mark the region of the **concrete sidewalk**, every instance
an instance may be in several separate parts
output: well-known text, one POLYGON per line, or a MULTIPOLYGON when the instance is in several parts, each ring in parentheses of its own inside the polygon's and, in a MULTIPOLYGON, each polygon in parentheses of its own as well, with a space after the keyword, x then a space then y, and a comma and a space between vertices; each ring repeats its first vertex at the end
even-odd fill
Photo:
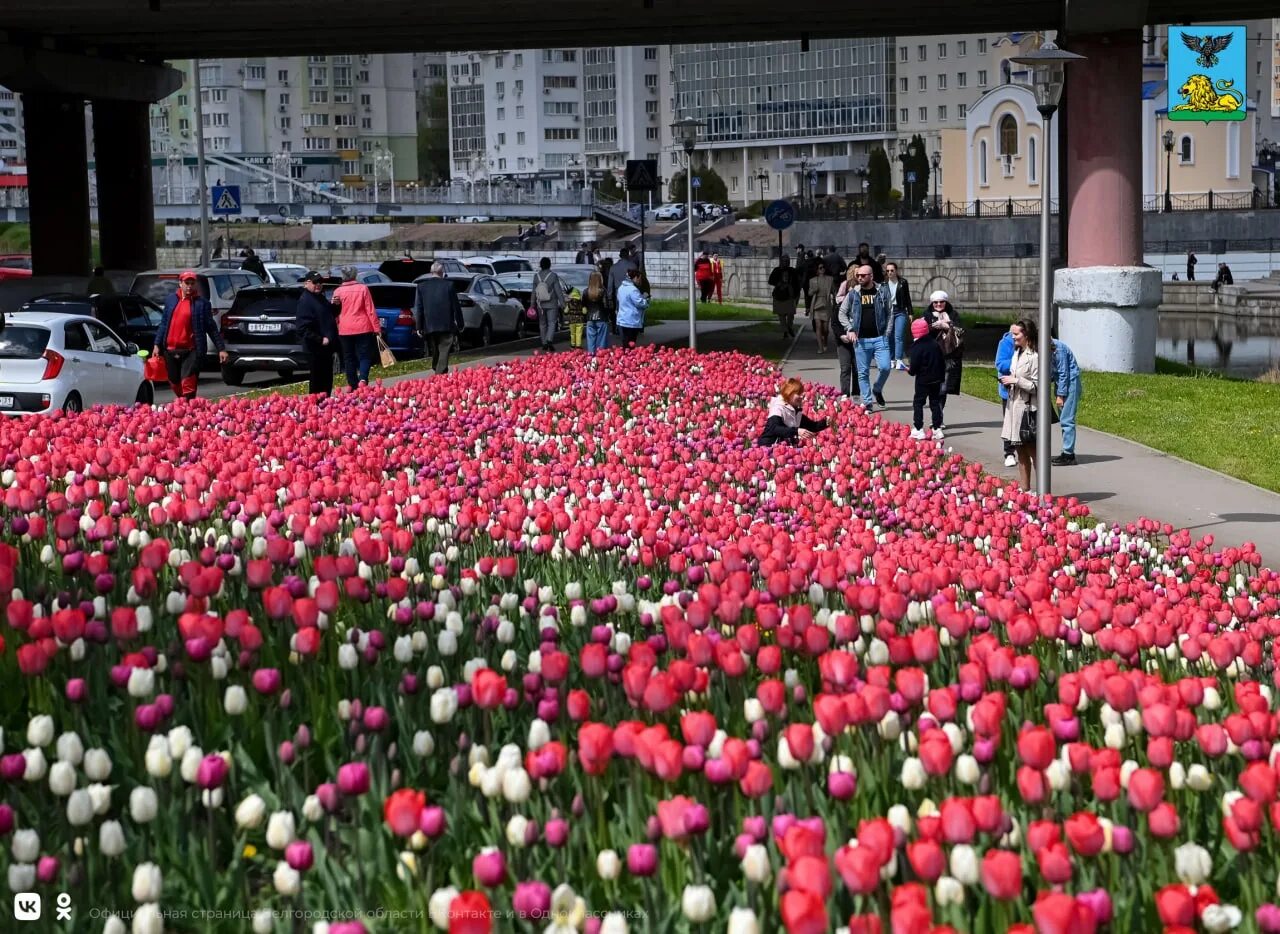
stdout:
MULTIPOLYGON (((1269 567, 1280 566, 1280 495, 1115 436, 1080 427, 1077 440, 1077 466, 1052 468, 1052 491, 1057 496, 1075 496, 1102 520, 1122 523, 1146 517, 1191 530, 1195 538, 1212 533, 1216 549, 1253 542, 1269 567)), ((969 460, 979 462, 991 475, 1016 479, 1017 468, 1004 468, 1000 434, 1002 419, 1000 406, 966 395, 948 397, 945 444, 969 460)), ((834 388, 838 383, 838 364, 834 350, 821 356, 806 318, 797 323, 805 326, 782 367, 787 375, 834 388)), ((893 422, 911 424, 914 377, 894 370, 885 387, 886 408, 876 413, 893 422)), ((964 380, 995 378, 989 363, 966 366, 964 380)), ((1060 434, 1054 430, 1054 452, 1060 451, 1060 434)))

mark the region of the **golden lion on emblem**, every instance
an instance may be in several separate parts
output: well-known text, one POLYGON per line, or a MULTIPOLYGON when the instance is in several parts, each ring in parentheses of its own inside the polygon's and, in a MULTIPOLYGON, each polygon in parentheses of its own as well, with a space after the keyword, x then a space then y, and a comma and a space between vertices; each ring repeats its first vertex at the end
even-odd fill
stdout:
POLYGON ((1189 76, 1177 93, 1188 102, 1173 107, 1173 111, 1212 112, 1233 112, 1244 106, 1244 96, 1238 91, 1233 89, 1234 80, 1220 79, 1215 85, 1207 75, 1196 74, 1189 76))

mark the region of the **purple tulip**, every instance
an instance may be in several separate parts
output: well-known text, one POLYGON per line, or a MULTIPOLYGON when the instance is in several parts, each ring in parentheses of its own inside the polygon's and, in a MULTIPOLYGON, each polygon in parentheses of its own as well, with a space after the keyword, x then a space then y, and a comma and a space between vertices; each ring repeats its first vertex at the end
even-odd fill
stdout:
POLYGON ((635 876, 647 877, 653 875, 657 868, 658 860, 658 851, 654 845, 646 843, 638 843, 630 846, 627 851, 627 864, 628 872, 635 876))
POLYGON ((419 813, 419 828, 423 834, 432 839, 440 836, 446 829, 446 816, 444 810, 439 806, 427 806, 419 813))
MULTIPOLYGON (((1113 918, 1113 907, 1111 898, 1106 889, 1099 888, 1088 892, 1079 893, 1076 897, 1077 901, 1085 905, 1093 914, 1098 925, 1101 926, 1109 924, 1113 918)), ((1280 931, 1280 926, 1274 930, 1280 931)))
POLYGON ((548 844, 555 849, 564 845, 568 839, 569 827, 565 820, 558 818, 554 818, 547 821, 544 830, 544 834, 548 844))
POLYGON ((357 796, 362 795, 368 791, 370 786, 370 778, 368 766, 362 762, 351 762, 343 765, 338 769, 337 784, 338 790, 345 796, 357 796))
POLYGON ((827 783, 828 794, 837 800, 844 801, 851 799, 856 792, 856 779, 853 774, 844 772, 834 772, 828 774, 827 783))
POLYGON ((15 825, 15 814, 13 808, 7 804, 0 804, 0 836, 4 836, 12 832, 15 825))
POLYGON ((299 872, 303 872, 312 868, 314 861, 314 855, 311 842, 301 840, 296 840, 289 843, 285 849, 285 859, 289 866, 299 872))
POLYGON ((390 726, 390 717, 385 708, 378 706, 372 706, 365 710, 363 718, 363 724, 366 729, 375 732, 381 732, 390 726))
POLYGON ((765 839, 767 832, 767 825, 764 817, 760 816, 751 816, 743 818, 742 825, 745 832, 751 834, 756 842, 761 842, 765 839))
POLYGON ((512 907, 519 916, 525 919, 540 920, 548 916, 551 903, 551 889, 547 884, 539 881, 517 882, 512 900, 512 907))
POLYGON ((275 694, 280 688, 282 679, 281 672, 274 668, 258 668, 252 675, 252 683, 255 690, 264 695, 275 694))
POLYGON ((221 755, 209 754, 202 759, 197 771, 196 781, 199 787, 206 790, 218 788, 225 782, 229 769, 226 762, 221 755))
POLYGON ((337 810, 340 801, 338 787, 333 783, 324 783, 316 788, 316 795, 322 806, 326 812, 331 813, 337 810))
POLYGON ((37 863, 37 877, 38 881, 45 884, 49 884, 55 882, 58 876, 59 870, 59 860, 53 856, 42 856, 37 863))
POLYGON ((505 857, 501 850, 494 848, 486 848, 474 857, 472 865, 473 875, 480 885, 491 888, 501 885, 506 876, 506 864, 505 857))
POLYGON ((294 744, 288 740, 284 740, 279 744, 278 751, 278 756, 282 764, 289 765, 295 760, 295 751, 294 744))
POLYGON ((64 691, 66 698, 73 703, 79 703, 83 701, 87 692, 87 686, 84 678, 74 678, 67 681, 64 691))
POLYGON ((1132 830, 1124 825, 1117 824, 1113 826, 1112 837, 1112 841, 1113 851, 1122 855, 1132 852, 1135 846, 1135 837, 1132 830))

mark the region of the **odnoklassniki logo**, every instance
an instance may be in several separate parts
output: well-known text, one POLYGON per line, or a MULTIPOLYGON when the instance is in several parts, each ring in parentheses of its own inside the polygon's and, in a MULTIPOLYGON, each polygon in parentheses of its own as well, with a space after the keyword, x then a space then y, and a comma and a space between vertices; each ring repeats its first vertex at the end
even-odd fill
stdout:
POLYGON ((1168 118, 1173 121, 1242 121, 1246 119, 1247 43, 1245 26, 1196 25, 1183 27, 1171 26, 1168 45, 1168 118))

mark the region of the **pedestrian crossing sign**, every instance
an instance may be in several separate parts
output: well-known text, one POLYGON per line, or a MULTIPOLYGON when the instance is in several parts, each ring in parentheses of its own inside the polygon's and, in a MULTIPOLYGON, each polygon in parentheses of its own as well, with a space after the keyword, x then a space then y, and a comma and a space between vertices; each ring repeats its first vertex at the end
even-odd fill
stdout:
POLYGON ((627 160, 625 172, 625 184, 627 189, 631 191, 652 191, 658 189, 657 174, 657 160, 627 160))
POLYGON ((212 213, 218 215, 238 215, 242 213, 240 186, 236 185, 212 186, 212 213))

